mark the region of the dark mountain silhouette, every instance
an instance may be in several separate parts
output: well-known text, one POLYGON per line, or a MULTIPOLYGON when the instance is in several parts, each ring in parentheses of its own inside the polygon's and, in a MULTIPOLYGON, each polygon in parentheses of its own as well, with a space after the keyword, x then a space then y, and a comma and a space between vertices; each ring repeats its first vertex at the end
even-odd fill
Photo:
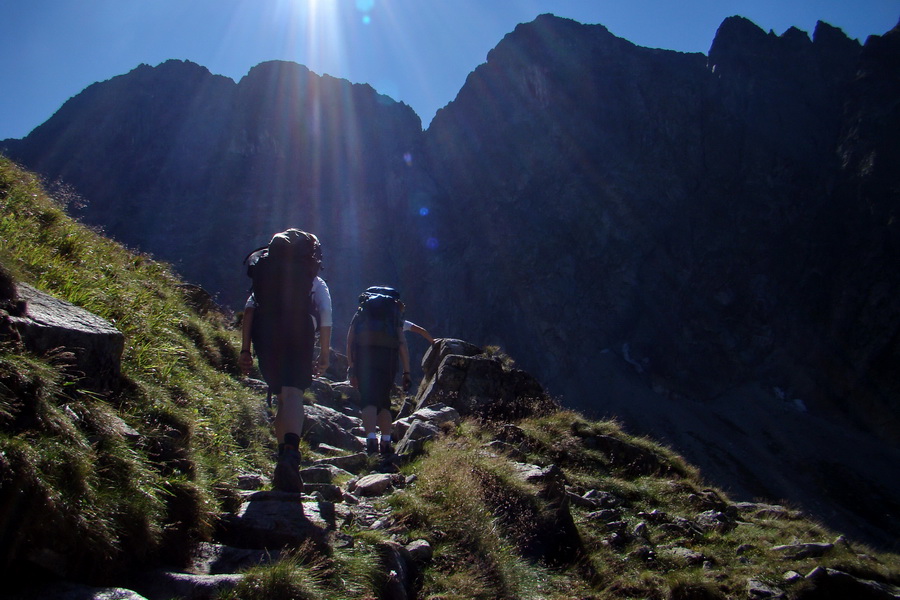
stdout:
MULTIPOLYGON (((317 75, 295 63, 271 62, 257 66, 237 84, 192 63, 171 60, 155 68, 143 65, 128 74, 92 86, 65 104, 52 118, 21 141, 6 141, 8 155, 53 180, 60 179, 75 188, 87 202, 77 216, 126 244, 173 263, 188 278, 216 293, 223 304, 240 307, 250 283, 240 265, 248 251, 268 241, 273 233, 297 224, 319 233, 326 245, 326 260, 347 296, 369 285, 369 278, 397 280, 402 266, 391 258, 403 252, 383 243, 393 237, 401 244, 404 201, 411 195, 406 154, 416 153, 422 142, 421 121, 409 107, 377 94, 371 87, 317 75)), ((354 296, 336 307, 348 324, 354 296)))
POLYGON ((52 180, 63 179, 88 201, 78 216, 127 244, 157 255, 237 309, 248 285, 239 264, 244 254, 282 228, 299 225, 323 238, 339 333, 351 319, 357 293, 371 282, 402 287, 412 318, 436 333, 502 345, 567 404, 593 415, 618 415, 630 430, 666 440, 737 497, 789 498, 838 528, 879 544, 897 544, 900 490, 894 476, 900 438, 900 279, 896 213, 900 199, 900 27, 860 44, 822 22, 811 37, 795 28, 778 37, 739 17, 728 18, 718 30, 708 56, 637 47, 599 27, 545 15, 507 34, 425 132, 413 111, 365 86, 318 75, 292 63, 263 63, 237 84, 190 63, 171 61, 90 86, 24 139, 1 142, 4 153, 52 180))

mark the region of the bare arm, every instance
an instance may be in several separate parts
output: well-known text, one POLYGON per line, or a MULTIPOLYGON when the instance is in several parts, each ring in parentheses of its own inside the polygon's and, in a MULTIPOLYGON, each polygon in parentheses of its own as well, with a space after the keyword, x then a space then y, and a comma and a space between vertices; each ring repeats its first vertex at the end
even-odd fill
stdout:
POLYGON ((428 341, 430 345, 434 343, 434 339, 427 330, 418 325, 413 323, 410 327, 410 330, 418 334, 428 341))
POLYGON ((357 381, 356 377, 353 373, 354 364, 356 359, 355 352, 355 334, 354 330, 355 320, 355 315, 351 322, 347 336, 347 343, 346 348, 348 360, 348 379, 353 387, 357 387, 357 381))
POLYGON ((411 385, 410 366, 410 362, 409 353, 402 326, 397 329, 397 332, 400 340, 399 353, 403 369, 402 382, 403 390, 407 391, 411 385))
POLYGON ((320 352, 318 360, 318 374, 324 374, 327 370, 330 364, 330 350, 332 327, 330 326, 321 326, 319 332, 320 352))

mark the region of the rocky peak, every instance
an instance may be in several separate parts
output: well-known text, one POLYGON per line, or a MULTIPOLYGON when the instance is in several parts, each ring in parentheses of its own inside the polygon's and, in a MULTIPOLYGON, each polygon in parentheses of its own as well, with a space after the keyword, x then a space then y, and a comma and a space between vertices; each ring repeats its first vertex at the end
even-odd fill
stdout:
POLYGON ((772 53, 772 49, 778 45, 778 37, 772 32, 767 33, 749 19, 738 16, 726 18, 718 29, 709 51, 709 62, 712 69, 719 74, 724 70, 734 70, 740 73, 749 69, 754 65, 763 66, 759 62, 760 58, 772 53))
POLYGON ((807 33, 792 26, 779 37, 773 32, 766 33, 749 19, 735 16, 725 20, 719 28, 709 52, 709 66, 718 76, 730 77, 765 76, 772 77, 801 75, 811 70, 817 74, 822 70, 836 71, 844 76, 848 68, 853 66, 860 50, 859 43, 848 38, 841 30, 821 21, 817 25, 811 42, 807 33))
POLYGON ((298 82, 304 79, 316 77, 317 76, 304 65, 288 61, 278 60, 263 61, 255 66, 238 82, 250 86, 256 86, 267 88, 272 86, 279 87, 283 81, 293 80, 298 82))
POLYGON ((858 41, 850 38, 840 29, 822 21, 818 21, 814 30, 812 39, 815 45, 823 47, 823 52, 827 52, 830 49, 836 52, 840 51, 851 55, 860 49, 860 45, 858 41))

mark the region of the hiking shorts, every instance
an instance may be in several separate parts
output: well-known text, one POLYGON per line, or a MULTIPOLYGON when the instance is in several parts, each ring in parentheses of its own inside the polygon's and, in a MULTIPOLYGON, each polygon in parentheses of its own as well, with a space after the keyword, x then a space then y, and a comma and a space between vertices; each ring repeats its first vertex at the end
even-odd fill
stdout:
POLYGON ((397 349, 377 346, 361 346, 357 348, 355 367, 362 407, 375 406, 378 410, 385 409, 390 409, 390 397, 393 386, 398 364, 399 356, 397 349))
POLYGON ((269 386, 269 391, 276 395, 281 394, 281 387, 294 387, 303 390, 309 387, 312 383, 312 360, 309 351, 297 344, 273 344, 274 347, 256 351, 256 355, 259 360, 259 370, 269 386))
POLYGON ((285 386, 306 389, 312 384, 313 359, 313 348, 315 341, 311 333, 304 331, 302 327, 289 327, 279 324, 282 328, 278 330, 273 327, 257 327, 254 321, 253 345, 256 350, 256 356, 259 361, 259 370, 269 386, 269 391, 276 395, 281 393, 281 388, 285 386))

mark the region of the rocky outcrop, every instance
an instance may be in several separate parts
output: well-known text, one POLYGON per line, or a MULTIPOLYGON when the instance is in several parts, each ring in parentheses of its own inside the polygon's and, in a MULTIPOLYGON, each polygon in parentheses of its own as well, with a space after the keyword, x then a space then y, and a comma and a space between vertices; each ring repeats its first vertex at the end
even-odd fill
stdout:
POLYGON ((306 407, 306 419, 304 425, 304 436, 314 448, 323 445, 334 446, 348 450, 361 451, 365 450, 365 444, 358 438, 363 434, 362 422, 358 415, 358 410, 351 409, 349 415, 325 406, 312 404, 306 407))
POLYGON ((429 348, 423 359, 424 378, 415 401, 416 406, 420 409, 439 404, 445 404, 456 410, 462 417, 472 416, 485 419, 500 420, 516 420, 542 412, 554 410, 557 406, 547 395, 538 381, 524 371, 504 366, 502 360, 488 355, 484 350, 461 340, 449 339, 439 339, 429 348))
POLYGON ((26 348, 39 356, 54 354, 59 362, 64 362, 67 372, 79 385, 95 391, 106 392, 118 389, 122 354, 124 350, 124 336, 107 321, 77 306, 44 293, 24 283, 18 283, 17 288, 17 298, 21 306, 21 315, 8 317, 10 323, 26 348))
POLYGON ((821 567, 816 567, 805 576, 807 585, 804 590, 795 596, 799 600, 813 600, 819 598, 864 598, 868 600, 895 600, 900 599, 900 587, 855 576, 840 570, 821 567))
POLYGON ((443 432, 445 427, 454 427, 460 423, 462 418, 457 409, 441 404, 434 404, 426 407, 421 408, 411 415, 397 420, 394 424, 392 437, 400 440, 396 448, 396 452, 401 455, 414 456, 422 452, 425 443, 436 438, 443 432))

